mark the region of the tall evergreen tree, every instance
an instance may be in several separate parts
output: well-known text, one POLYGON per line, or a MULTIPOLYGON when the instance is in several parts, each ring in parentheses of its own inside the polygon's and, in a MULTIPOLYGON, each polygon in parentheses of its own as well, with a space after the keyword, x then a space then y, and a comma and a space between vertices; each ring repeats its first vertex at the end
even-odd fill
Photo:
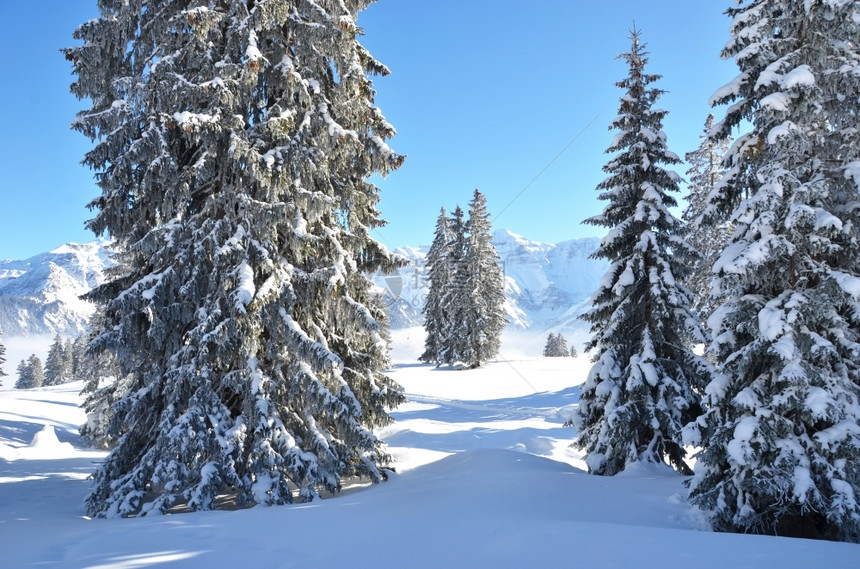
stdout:
POLYGON ((424 352, 418 360, 429 363, 442 363, 441 355, 445 338, 445 331, 448 327, 450 319, 447 307, 444 302, 445 291, 452 286, 452 270, 450 264, 449 252, 451 243, 451 236, 447 214, 443 206, 438 217, 434 235, 434 239, 428 251, 425 264, 427 268, 428 292, 423 310, 424 320, 424 327, 427 335, 424 352))
POLYGON ((689 472, 681 439, 681 428, 701 412, 699 391, 708 380, 709 366, 705 360, 691 351, 690 340, 705 341, 699 321, 689 310, 691 295, 679 282, 686 275, 688 263, 696 254, 681 236, 683 224, 668 211, 677 203, 670 194, 679 190, 679 175, 663 167, 681 162, 667 147, 662 121, 667 112, 653 108, 663 91, 650 85, 661 76, 646 73, 647 53, 640 41, 640 31, 631 31, 631 50, 619 56, 627 62, 630 74, 616 85, 624 91, 618 115, 609 128, 620 131, 607 151, 616 154, 603 169, 609 176, 598 185, 601 199, 609 202, 601 214, 584 222, 610 229, 592 258, 605 258, 611 263, 600 287, 592 298, 593 306, 582 318, 591 324, 593 336, 585 349, 596 349, 594 364, 583 387, 579 408, 572 421, 579 431, 576 447, 585 450, 590 473, 613 476, 635 462, 668 462, 681 472, 689 472))
POLYGON ((704 217, 709 196, 715 191, 725 172, 722 161, 730 142, 728 138, 712 138, 711 133, 714 129, 714 114, 709 114, 706 120, 699 148, 685 155, 685 160, 690 166, 687 172, 689 193, 686 197, 688 204, 682 215, 682 219, 687 223, 686 240, 702 256, 693 260, 692 269, 685 283, 694 295, 693 311, 705 320, 714 310, 716 303, 711 294, 710 281, 712 277, 712 268, 725 246, 731 234, 731 227, 725 215, 704 217))
POLYGON ((44 386, 58 385, 70 381, 72 377, 71 360, 71 353, 67 352, 66 344, 60 336, 56 335, 49 349, 44 368, 44 386))
POLYGON ((706 512, 716 529, 860 541, 860 290, 860 218, 860 143, 857 124, 860 89, 860 9, 857 2, 802 2, 786 0, 741 1, 727 12, 734 19, 723 57, 735 59, 741 73, 714 96, 714 104, 732 104, 716 130, 722 137, 738 126, 751 125, 750 130, 737 139, 725 159, 729 170, 707 207, 730 214, 735 227, 732 240, 715 265, 717 290, 723 302, 710 321, 715 337, 710 349, 719 371, 707 389, 709 411, 688 429, 688 442, 703 445, 690 489, 691 502, 706 512))
POLYGON ((43 365, 40 358, 34 354, 29 357, 26 365, 27 367, 27 372, 30 388, 38 388, 43 386, 44 380, 44 372, 43 365))
POLYGON ((102 194, 90 204, 97 213, 88 226, 97 234, 110 233, 120 248, 117 271, 92 296, 104 304, 104 323, 93 343, 116 353, 127 386, 114 405, 114 424, 129 428, 96 473, 86 509, 94 516, 143 515, 182 503, 195 510, 213 508, 215 495, 232 491, 238 506, 312 500, 322 490, 337 491, 345 477, 360 476, 378 482, 389 459, 372 429, 390 423, 388 409, 402 401, 402 389, 382 373, 388 363, 384 310, 365 274, 394 269, 395 259, 369 235, 383 223, 376 208, 378 189, 367 180, 374 174, 385 175, 403 161, 385 143, 395 132, 373 103, 374 91, 368 75, 388 72, 360 44, 356 16, 371 0, 216 0, 132 0, 125 2, 99 1, 101 16, 80 26, 74 35, 83 45, 65 50, 78 78, 71 90, 93 106, 79 114, 72 126, 96 143, 84 160, 95 171, 102 194))
POLYGON ((476 188, 469 209, 469 217, 466 228, 468 236, 464 261, 461 266, 464 273, 469 311, 465 321, 467 333, 465 338, 469 345, 470 360, 462 360, 472 367, 479 367, 493 358, 498 354, 501 343, 501 334, 507 322, 504 306, 505 298, 505 281, 499 264, 500 259, 492 243, 492 230, 490 217, 485 196, 476 188))
POLYGON ((26 360, 21 360, 17 368, 17 379, 14 387, 17 389, 28 389, 32 387, 33 382, 31 373, 26 360))
POLYGON ((82 373, 88 343, 88 334, 80 334, 73 342, 69 340, 65 347, 71 371, 71 377, 75 379, 84 379, 79 377, 82 373))
POLYGON ((569 357, 571 354, 568 349, 566 340, 562 334, 549 333, 543 354, 546 357, 569 357))
POLYGON ((554 357, 554 347, 556 344, 556 337, 554 333, 550 333, 547 338, 542 355, 545 357, 554 357))
POLYGON ((472 362, 472 354, 470 350, 470 345, 467 341, 468 333, 466 320, 469 314, 471 302, 467 280, 467 273, 465 269, 465 259, 467 252, 467 240, 465 215, 462 209, 458 204, 453 213, 449 223, 450 241, 448 248, 448 256, 451 275, 450 285, 443 293, 442 303, 445 307, 448 317, 442 332, 443 341, 439 354, 440 361, 451 365, 461 362, 472 362))

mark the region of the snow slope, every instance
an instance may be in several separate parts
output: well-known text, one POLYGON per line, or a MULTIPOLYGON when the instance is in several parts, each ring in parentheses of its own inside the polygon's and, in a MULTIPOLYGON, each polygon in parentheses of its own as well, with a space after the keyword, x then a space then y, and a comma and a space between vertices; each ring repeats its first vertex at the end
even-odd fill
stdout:
POLYGON ((394 376, 409 394, 409 401, 394 413, 398 422, 381 432, 398 462, 398 472, 378 487, 355 486, 334 497, 303 505, 112 520, 87 520, 82 503, 89 484, 86 477, 103 453, 82 448, 75 429, 85 418, 77 405, 80 382, 36 391, 0 391, 0 567, 114 568, 159 567, 205 568, 234 567, 333 568, 342 567, 477 568, 570 567, 663 569, 666 565, 702 568, 855 568, 860 566, 860 545, 705 532, 701 517, 684 502, 683 478, 665 469, 641 469, 608 479, 583 473, 579 455, 568 447, 574 433, 560 424, 566 408, 577 402, 577 388, 589 366, 586 358, 524 358, 523 337, 506 335, 501 359, 482 370, 458 371, 412 363, 424 339, 418 329, 395 331, 394 376))

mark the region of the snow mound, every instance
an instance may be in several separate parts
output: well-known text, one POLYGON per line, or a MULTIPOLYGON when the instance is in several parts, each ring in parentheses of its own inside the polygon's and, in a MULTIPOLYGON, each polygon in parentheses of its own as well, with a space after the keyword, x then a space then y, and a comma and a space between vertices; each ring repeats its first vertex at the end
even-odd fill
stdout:
POLYGON ((0 458, 9 462, 17 460, 52 460, 73 457, 77 455, 77 451, 72 444, 59 441, 52 425, 45 425, 40 431, 36 432, 30 444, 24 447, 16 448, 9 445, 0 443, 0 458))

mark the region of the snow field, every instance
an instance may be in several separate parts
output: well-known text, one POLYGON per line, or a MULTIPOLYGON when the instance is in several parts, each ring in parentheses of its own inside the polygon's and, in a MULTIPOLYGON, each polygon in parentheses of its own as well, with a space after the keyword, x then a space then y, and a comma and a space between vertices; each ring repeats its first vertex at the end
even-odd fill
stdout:
MULTIPOLYGON (((701 568, 807 568, 825 565, 830 569, 858 567, 859 545, 781 538, 704 532, 700 515, 686 503, 683 478, 666 468, 640 467, 613 477, 588 476, 580 467, 581 457, 568 446, 576 433, 562 426, 564 409, 576 403, 578 385, 590 365, 587 358, 529 358, 513 349, 503 350, 503 358, 480 370, 455 370, 411 363, 409 351, 420 344, 414 331, 395 332, 395 366, 391 373, 410 395, 408 402, 393 413, 398 422, 380 432, 398 461, 396 474, 379 486, 351 488, 336 497, 300 505, 233 511, 218 511, 118 520, 91 520, 84 516, 83 501, 90 484, 86 477, 104 453, 81 447, 76 431, 85 418, 78 405, 81 382, 32 391, 0 391, 0 547, 3 567, 118 568, 156 567, 199 568, 258 566, 277 568, 321 568, 389 566, 422 569, 486 567, 520 569, 526 567, 663 568, 668 564, 701 568)), ((522 346, 507 336, 503 345, 522 346)))

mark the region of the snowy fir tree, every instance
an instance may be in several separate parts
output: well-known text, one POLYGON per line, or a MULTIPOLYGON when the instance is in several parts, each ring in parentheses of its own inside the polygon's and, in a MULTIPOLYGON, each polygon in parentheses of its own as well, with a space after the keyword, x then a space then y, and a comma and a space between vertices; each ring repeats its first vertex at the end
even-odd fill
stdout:
POLYGON ((74 341, 68 340, 65 346, 68 361, 71 371, 71 377, 76 380, 83 379, 81 376, 85 362, 88 343, 88 334, 80 334, 74 341))
POLYGON ((31 387, 31 380, 29 376, 29 373, 26 360, 21 360, 18 365, 16 369, 17 379, 14 387, 17 389, 26 389, 31 387))
POLYGON ((707 514, 716 530, 860 541, 860 308, 858 195, 860 178, 860 131, 856 128, 860 93, 860 4, 848 1, 757 0, 741 2, 727 12, 733 19, 723 57, 735 59, 741 73, 712 97, 715 104, 731 104, 716 131, 724 137, 736 127, 750 128, 734 142, 725 160, 729 171, 713 193, 707 208, 732 214, 733 237, 715 265, 715 289, 722 302, 710 320, 714 339, 709 349, 717 364, 717 374, 707 389, 708 412, 687 429, 687 442, 703 446, 690 487, 691 502, 707 514))
POLYGON ((426 300, 423 308, 424 326, 426 332, 425 349, 419 360, 428 363, 442 364, 441 354, 445 339, 445 332, 449 325, 450 320, 444 300, 445 291, 452 286, 452 272, 449 253, 452 238, 449 229, 449 221, 444 206, 440 212, 437 222, 433 240, 427 254, 425 264, 427 268, 428 291, 426 300))
POLYGON ((582 389, 580 405, 570 422, 580 431, 575 446, 586 451, 586 460, 590 473, 613 476, 635 462, 661 463, 665 461, 681 472, 690 473, 681 439, 681 427, 701 414, 701 390, 709 378, 710 369, 707 361, 693 353, 690 342, 704 342, 704 333, 698 320, 690 310, 691 294, 680 282, 696 254, 682 238, 683 224, 668 211, 677 204, 670 194, 678 191, 680 176, 662 166, 680 163, 678 156, 668 150, 661 122, 667 112, 653 108, 663 91, 650 85, 660 77, 645 72, 647 53, 640 39, 640 31, 631 31, 632 49, 618 57, 627 62, 630 74, 616 85, 625 91, 618 115, 609 128, 619 131, 607 151, 616 155, 602 168, 609 176, 598 185, 601 199, 609 202, 601 214, 584 221, 610 230, 592 257, 606 259, 611 263, 599 289, 592 297, 592 307, 582 318, 591 324, 592 337, 585 349, 595 349, 594 364, 582 389))
POLYGON ((465 214, 459 204, 455 209, 449 221, 450 240, 447 253, 449 269, 451 273, 450 286, 442 292, 442 302, 447 317, 442 326, 442 342, 438 352, 439 363, 453 365, 459 362, 468 362, 472 360, 465 319, 469 311, 471 300, 467 283, 467 274, 464 267, 467 250, 467 239, 465 214))
POLYGON ((566 340, 562 334, 549 333, 543 352, 543 357, 570 357, 570 352, 568 349, 566 340))
POLYGON ((440 326, 441 347, 437 349, 437 363, 459 364, 474 368, 479 367, 497 355, 500 347, 501 333, 507 322, 504 309, 505 289, 504 277, 499 264, 499 256, 492 244, 491 225, 485 197, 477 188, 470 203, 469 220, 465 221, 462 209, 458 205, 448 223, 447 230, 450 236, 447 252, 448 287, 442 290, 441 301, 443 322, 440 326))
POLYGON ((34 353, 26 360, 22 360, 17 367, 17 372, 18 378, 15 385, 15 389, 29 389, 41 387, 44 379, 44 373, 41 360, 34 353))
POLYGON ((468 303, 468 311, 464 324, 466 324, 466 339, 471 359, 461 360, 471 367, 479 367, 498 355, 501 343, 501 334, 507 322, 504 306, 505 300, 505 280, 500 265, 500 258, 492 243, 492 226, 485 196, 476 188, 469 206, 469 217, 466 227, 468 236, 464 261, 459 268, 465 273, 462 280, 465 284, 468 303))
POLYGON ((73 380, 73 355, 67 343, 58 335, 56 335, 47 355, 44 368, 44 386, 58 385, 73 380))
POLYGON ((402 389, 381 372, 389 365, 385 315, 366 274, 395 269, 396 259, 369 235, 383 223, 377 210, 378 190, 367 179, 396 169, 403 160, 385 144, 395 131, 374 105, 370 75, 388 72, 360 44, 356 16, 371 0, 170 1, 162 0, 99 1, 100 16, 80 26, 74 35, 82 44, 65 50, 77 76, 71 91, 92 105, 78 115, 72 126, 96 143, 84 160, 95 172, 102 194, 90 204, 96 215, 87 225, 98 235, 109 233, 120 250, 110 280, 92 293, 104 306, 104 320, 92 347, 114 351, 127 384, 113 405, 112 425, 128 428, 96 473, 86 510, 98 517, 141 515, 183 504, 192 510, 213 509, 216 495, 229 493, 237 507, 311 500, 322 491, 336 492, 348 476, 381 482, 390 459, 372 429, 390 423, 389 409, 403 400, 402 389))
POLYGON ((694 296, 693 310, 705 321, 717 305, 711 294, 710 282, 712 275, 712 267, 723 250, 731 234, 731 227, 725 215, 704 217, 709 195, 713 193, 725 172, 722 161, 730 143, 730 138, 712 138, 711 133, 714 129, 714 114, 709 114, 706 120, 700 146, 695 150, 685 154, 685 160, 690 166, 686 173, 688 178, 688 194, 686 198, 688 204, 682 215, 682 220, 688 223, 685 237, 688 243, 700 253, 701 257, 694 259, 690 273, 685 282, 694 296))

